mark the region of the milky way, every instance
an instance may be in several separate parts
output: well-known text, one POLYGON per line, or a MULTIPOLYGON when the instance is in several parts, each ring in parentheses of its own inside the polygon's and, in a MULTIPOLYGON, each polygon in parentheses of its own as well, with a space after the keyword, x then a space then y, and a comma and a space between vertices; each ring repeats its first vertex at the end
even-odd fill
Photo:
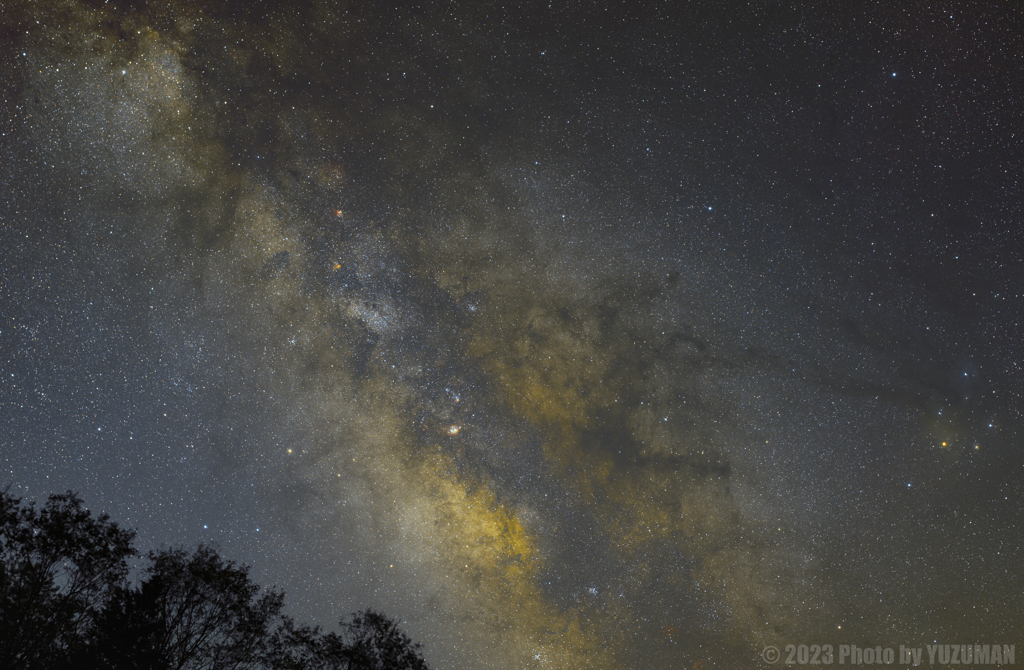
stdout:
POLYGON ((344 613, 371 605, 399 618, 433 666, 465 668, 759 667, 765 644, 1020 643, 1024 610, 1021 556, 1022 261, 1020 108, 1009 88, 1020 80, 1018 16, 877 8, 839 17, 829 9, 690 8, 523 5, 507 11, 443 4, 384 9, 326 2, 247 8, 235 3, 23 3, 3 10, 3 156, 0 482, 32 500, 69 488, 139 533, 140 545, 215 543, 225 555, 252 565, 256 580, 284 587, 292 615, 329 627, 344 613))

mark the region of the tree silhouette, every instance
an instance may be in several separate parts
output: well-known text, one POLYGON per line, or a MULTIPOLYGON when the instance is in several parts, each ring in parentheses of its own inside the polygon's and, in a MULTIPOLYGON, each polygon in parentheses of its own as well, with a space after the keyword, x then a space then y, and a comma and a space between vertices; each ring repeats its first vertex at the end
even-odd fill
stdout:
POLYGON ((250 579, 247 567, 222 559, 214 549, 203 545, 191 552, 175 548, 150 551, 135 583, 129 583, 127 558, 137 554, 132 546, 134 532, 120 529, 105 515, 93 518, 73 492, 52 496, 41 511, 0 491, 0 670, 258 670, 428 670, 417 645, 388 616, 368 609, 341 620, 340 634, 298 624, 282 614, 284 593, 264 589, 250 579))
POLYGON ((318 628, 298 627, 289 618, 283 618, 282 624, 274 636, 273 651, 268 657, 268 665, 276 670, 429 670, 420 653, 421 645, 413 642, 398 626, 397 622, 370 608, 340 620, 341 634, 321 632, 318 628))
POLYGON ((0 496, 0 668, 12 670, 59 666, 65 663, 128 572, 126 559, 135 554, 132 544, 135 532, 121 529, 105 515, 93 517, 73 492, 51 496, 42 510, 36 510, 34 503, 24 505, 5 490, 0 496))
POLYGON ((420 654, 421 645, 413 642, 398 626, 396 622, 383 614, 370 609, 356 613, 341 621, 342 633, 340 637, 340 654, 348 663, 347 667, 353 670, 428 670, 420 654))
POLYGON ((337 659, 330 658, 329 651, 331 647, 330 639, 338 637, 333 634, 322 634, 319 628, 302 625, 297 625, 290 617, 282 617, 277 628, 267 641, 265 661, 266 665, 274 670, 335 670, 340 667, 337 659))
POLYGON ((109 605, 93 634, 93 639, 82 661, 100 667, 167 668, 171 670, 209 670, 258 668, 263 663, 264 647, 283 606, 283 594, 273 590, 260 595, 261 588, 249 579, 247 568, 222 559, 212 548, 201 545, 193 554, 177 548, 149 552, 149 564, 139 588, 121 588, 109 605))

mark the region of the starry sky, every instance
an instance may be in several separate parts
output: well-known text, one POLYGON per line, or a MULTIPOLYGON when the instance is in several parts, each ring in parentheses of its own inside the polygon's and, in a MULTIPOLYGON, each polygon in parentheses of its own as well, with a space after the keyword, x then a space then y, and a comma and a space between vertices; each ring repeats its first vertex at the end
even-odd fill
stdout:
POLYGON ((215 544, 224 556, 250 564, 254 580, 286 590, 289 614, 330 628, 344 613, 371 606, 398 618, 436 668, 760 668, 764 644, 1024 643, 1024 424, 1023 27, 1014 3, 576 2, 466 3, 13 1, 0 8, 0 484, 31 500, 69 489, 139 534, 138 546, 215 544))

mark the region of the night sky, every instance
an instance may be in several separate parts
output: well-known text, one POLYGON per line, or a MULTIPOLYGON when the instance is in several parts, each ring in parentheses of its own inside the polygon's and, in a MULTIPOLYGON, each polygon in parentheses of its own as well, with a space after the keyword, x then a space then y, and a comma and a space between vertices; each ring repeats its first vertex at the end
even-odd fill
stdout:
POLYGON ((291 616, 330 628, 345 613, 371 606, 399 619, 433 666, 452 669, 761 667, 764 644, 1013 644, 1024 654, 1024 114, 1024 14, 1008 3, 516 2, 501 10, 486 3, 206 2, 15 2, 0 8, 0 483, 37 502, 68 488, 138 533, 139 548, 213 543, 225 557, 250 564, 255 581, 284 588, 291 616))

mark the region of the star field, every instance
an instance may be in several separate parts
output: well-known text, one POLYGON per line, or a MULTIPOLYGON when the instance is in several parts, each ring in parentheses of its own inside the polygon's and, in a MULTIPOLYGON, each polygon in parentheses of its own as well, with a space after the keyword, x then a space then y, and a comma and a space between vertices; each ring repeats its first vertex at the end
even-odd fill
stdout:
POLYGON ((434 668, 760 668, 765 644, 1014 644, 1022 641, 1024 303, 1020 12, 979 3, 831 7, 821 3, 655 3, 632 9, 602 3, 406 3, 390 8, 348 3, 16 2, 0 11, 0 187, 0 484, 31 500, 69 489, 139 534, 139 546, 216 544, 223 555, 251 565, 255 580, 285 589, 290 615, 328 628, 344 613, 371 606, 398 618, 434 668))

